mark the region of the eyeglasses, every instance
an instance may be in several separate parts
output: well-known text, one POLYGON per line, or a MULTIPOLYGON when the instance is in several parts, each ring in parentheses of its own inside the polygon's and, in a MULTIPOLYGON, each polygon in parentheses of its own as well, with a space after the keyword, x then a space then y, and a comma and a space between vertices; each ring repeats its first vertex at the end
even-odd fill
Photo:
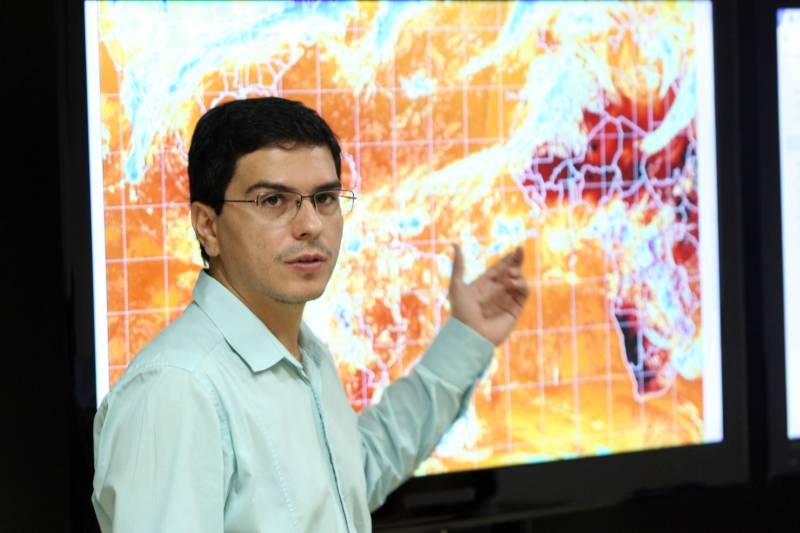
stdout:
POLYGON ((319 191, 312 194, 306 195, 297 192, 285 191, 266 191, 261 193, 253 200, 224 200, 225 203, 245 203, 254 204, 265 219, 271 223, 277 226, 289 223, 295 218, 301 207, 303 199, 308 198, 319 215, 324 217, 345 216, 352 211, 356 197, 353 191, 336 189, 319 191))

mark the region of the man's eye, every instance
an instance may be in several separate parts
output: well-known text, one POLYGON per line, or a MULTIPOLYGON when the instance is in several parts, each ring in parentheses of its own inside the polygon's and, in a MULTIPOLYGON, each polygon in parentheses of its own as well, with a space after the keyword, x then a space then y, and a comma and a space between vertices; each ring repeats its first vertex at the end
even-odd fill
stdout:
POLYGON ((338 193, 334 192, 320 192, 322 193, 317 193, 316 198, 316 203, 322 205, 329 205, 337 201, 338 193))
POLYGON ((262 196, 259 203, 262 207, 273 208, 282 206, 286 202, 284 195, 277 193, 262 196))

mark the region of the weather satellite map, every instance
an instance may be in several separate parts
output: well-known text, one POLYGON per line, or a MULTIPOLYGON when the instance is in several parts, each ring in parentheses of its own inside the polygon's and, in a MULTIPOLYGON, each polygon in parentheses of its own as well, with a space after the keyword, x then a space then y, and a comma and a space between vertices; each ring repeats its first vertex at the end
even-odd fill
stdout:
POLYGON ((338 266, 324 296, 307 305, 305 319, 332 350, 347 394, 355 411, 379 399, 386 386, 409 371, 447 318, 452 242, 462 243, 468 280, 516 245, 524 246, 531 297, 517 326, 475 388, 469 407, 416 473, 422 475, 707 442, 721 439, 716 194, 710 4, 659 2, 127 2, 85 3, 95 271, 98 402, 142 347, 185 309, 202 263, 189 219, 187 154, 194 125, 205 111, 228 100, 276 95, 301 101, 319 111, 339 136, 343 150, 343 182, 358 193, 355 211, 348 217, 338 266))

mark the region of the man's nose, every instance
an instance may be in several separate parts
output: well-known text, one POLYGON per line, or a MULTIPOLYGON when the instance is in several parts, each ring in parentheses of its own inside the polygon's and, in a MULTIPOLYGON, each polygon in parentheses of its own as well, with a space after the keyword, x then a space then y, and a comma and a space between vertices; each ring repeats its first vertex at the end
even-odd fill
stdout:
POLYGON ((312 198, 302 198, 298 211, 293 221, 293 232, 296 238, 314 238, 319 235, 323 227, 323 222, 313 203, 312 198))

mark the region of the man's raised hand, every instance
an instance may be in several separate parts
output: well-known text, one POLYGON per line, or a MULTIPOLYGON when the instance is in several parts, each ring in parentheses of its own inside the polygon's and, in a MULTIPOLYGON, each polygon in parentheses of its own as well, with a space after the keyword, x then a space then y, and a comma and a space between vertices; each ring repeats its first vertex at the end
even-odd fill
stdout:
POLYGON ((529 294, 529 288, 521 269, 524 258, 522 247, 518 247, 490 267, 471 283, 467 284, 463 281, 463 258, 459 244, 454 244, 453 268, 449 289, 449 297, 452 315, 479 333, 495 345, 499 345, 507 338, 520 315, 529 294))

